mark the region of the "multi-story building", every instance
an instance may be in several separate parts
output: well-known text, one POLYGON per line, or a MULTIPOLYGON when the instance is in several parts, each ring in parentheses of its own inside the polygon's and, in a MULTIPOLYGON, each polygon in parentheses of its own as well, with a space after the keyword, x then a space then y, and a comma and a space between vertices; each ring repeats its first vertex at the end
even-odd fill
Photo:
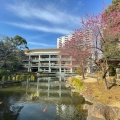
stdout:
POLYGON ((59 55, 60 50, 58 49, 35 49, 31 50, 26 50, 24 51, 28 58, 25 61, 24 59, 25 67, 27 70, 27 71, 31 72, 31 71, 35 72, 39 71, 38 72, 55 73, 72 73, 72 68, 68 69, 68 66, 72 64, 71 58, 69 57, 70 58, 66 57, 68 58, 63 60, 65 61, 61 61, 61 60, 63 56, 59 55))
POLYGON ((74 34, 71 34, 57 38, 57 48, 59 48, 63 47, 64 43, 73 38, 74 36, 74 34))
POLYGON ((73 38, 77 39, 78 37, 82 39, 83 39, 88 42, 92 45, 94 44, 93 38, 91 30, 82 30, 84 31, 79 31, 75 33, 74 33, 68 35, 57 38, 57 48, 62 48, 68 40, 71 40, 73 38))
MULTIPOLYGON (((68 35, 57 38, 57 48, 55 49, 40 49, 26 50, 24 51, 25 53, 28 57, 25 61, 25 67, 27 70, 28 71, 32 71, 36 72, 36 71, 40 72, 53 73, 73 73, 73 70, 74 72, 77 66, 72 66, 72 58, 70 56, 65 58, 65 56, 62 56, 58 53, 60 52, 60 48, 63 47, 64 44, 69 40, 76 37, 75 34, 71 34, 69 35, 68 35), (64 58, 64 60, 61 59, 64 58), (70 67, 71 65, 72 67, 70 67)), ((83 39, 88 42, 90 41, 91 46, 92 45, 95 43, 92 41, 91 31, 89 30, 85 30, 87 31, 80 32, 79 35, 81 37, 83 33, 85 34, 83 39)), ((88 67, 89 65, 88 72, 91 72, 91 65, 92 65, 90 61, 89 60, 88 67)), ((94 58, 94 55, 93 56, 94 58)))

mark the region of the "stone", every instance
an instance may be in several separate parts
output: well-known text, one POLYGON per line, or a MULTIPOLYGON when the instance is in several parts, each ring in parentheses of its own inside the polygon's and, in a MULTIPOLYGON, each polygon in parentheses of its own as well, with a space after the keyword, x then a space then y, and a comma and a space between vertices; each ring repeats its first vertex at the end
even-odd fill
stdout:
MULTIPOLYGON (((88 110, 88 117, 89 118, 89 116, 92 116, 96 118, 95 120, 97 120, 97 118, 100 118, 98 120, 100 119, 103 120, 114 120, 118 118, 120 118, 120 109, 118 108, 111 107, 98 103, 93 104, 88 110)), ((87 119, 87 120, 91 120, 89 119, 87 119)))
POLYGON ((88 116, 87 119, 88 120, 106 120, 104 119, 92 116, 88 116))

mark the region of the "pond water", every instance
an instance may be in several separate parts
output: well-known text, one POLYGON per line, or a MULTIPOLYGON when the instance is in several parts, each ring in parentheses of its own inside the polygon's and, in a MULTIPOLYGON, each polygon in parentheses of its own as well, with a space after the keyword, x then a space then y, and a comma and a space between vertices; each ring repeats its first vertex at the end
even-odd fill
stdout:
POLYGON ((66 88, 65 85, 66 80, 61 78, 53 78, 49 77, 45 78, 46 77, 42 78, 37 78, 39 79, 35 82, 29 82, 27 81, 20 84, 5 88, 1 88, 0 91, 0 102, 2 102, 0 105, 0 120, 86 120, 87 115, 87 111, 85 110, 83 110, 83 104, 85 104, 85 101, 83 97, 77 94, 73 94, 70 89, 66 88))

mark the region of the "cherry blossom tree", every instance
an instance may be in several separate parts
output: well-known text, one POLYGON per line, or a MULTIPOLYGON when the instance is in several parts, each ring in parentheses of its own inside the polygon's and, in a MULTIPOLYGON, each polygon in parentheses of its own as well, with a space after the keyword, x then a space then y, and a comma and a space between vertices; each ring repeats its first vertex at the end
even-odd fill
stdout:
MULTIPOLYGON (((61 49, 60 55, 69 56, 70 56, 72 60, 72 64, 68 66, 68 68, 79 67, 81 71, 82 75, 82 78, 85 79, 85 73, 89 59, 91 56, 91 48, 90 50, 92 43, 91 45, 91 41, 89 41, 88 36, 89 32, 88 34, 89 31, 87 30, 80 29, 76 30, 73 34, 74 37, 69 40, 62 45, 63 47, 61 49)), ((64 61, 64 59, 61 59, 61 61, 64 61)))
POLYGON ((86 15, 85 19, 81 19, 82 28, 91 30, 94 41, 94 45, 93 48, 95 49, 94 56, 95 54, 94 60, 95 64, 103 71, 103 76, 102 76, 104 80, 107 90, 108 88, 106 79, 106 75, 109 69, 109 66, 107 64, 107 59, 109 58, 113 58, 120 57, 120 49, 119 45, 120 35, 120 1, 119 3, 118 1, 117 6, 115 11, 114 7, 109 6, 108 10, 109 9, 110 9, 109 11, 107 10, 103 13, 101 13, 97 15, 86 15), (104 58, 104 61, 101 65, 98 61, 100 57, 104 58), (102 54, 102 56, 99 55, 102 54))

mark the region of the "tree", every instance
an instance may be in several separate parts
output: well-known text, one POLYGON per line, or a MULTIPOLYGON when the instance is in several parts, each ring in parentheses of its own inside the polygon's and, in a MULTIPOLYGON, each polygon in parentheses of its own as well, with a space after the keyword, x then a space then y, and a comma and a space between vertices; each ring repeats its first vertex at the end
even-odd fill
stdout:
POLYGON ((115 45, 116 45, 117 42, 117 46, 120 42, 120 0, 113 0, 113 3, 106 9, 102 15, 102 19, 105 21, 106 25, 105 29, 103 31, 103 35, 107 41, 113 42, 111 43, 115 45))
POLYGON ((118 3, 117 3, 119 7, 118 8, 116 11, 112 12, 110 10, 109 14, 105 12, 106 13, 95 15, 86 15, 85 19, 83 19, 81 20, 82 26, 84 29, 88 29, 91 30, 93 38, 94 38, 94 44, 93 48, 95 48, 95 53, 94 61, 97 66, 103 71, 103 76, 102 76, 105 83, 106 89, 108 89, 106 77, 106 75, 109 69, 109 66, 107 64, 107 58, 120 57, 120 48, 117 46, 119 46, 120 32, 120 15, 118 11, 120 11, 120 4, 118 3), (101 65, 98 61, 98 60, 100 57, 100 55, 98 54, 102 54, 102 56, 101 57, 104 58, 104 61, 101 65))
MULTIPOLYGON (((85 79, 85 75, 84 75, 85 73, 88 61, 91 56, 91 50, 90 48, 91 44, 89 40, 90 39, 87 39, 88 32, 89 31, 85 30, 86 31, 80 29, 76 30, 73 34, 74 36, 75 37, 71 39, 66 42, 62 45, 63 47, 61 49, 60 55, 69 56, 72 58, 72 64, 67 67, 71 67, 69 68, 73 67, 72 68, 77 66, 78 67, 80 68, 82 74, 82 78, 85 79)), ((64 61, 64 59, 61 59, 61 61, 64 61)))
POLYGON ((22 67, 22 60, 24 56, 25 58, 25 55, 23 51, 21 50, 27 48, 28 48, 27 45, 27 41, 23 38, 22 37, 17 35, 18 36, 16 36, 13 38, 8 37, 4 37, 1 39, 0 40, 0 68, 8 70, 6 69, 13 69, 11 70, 18 68, 16 69, 20 68, 21 65, 22 67))

